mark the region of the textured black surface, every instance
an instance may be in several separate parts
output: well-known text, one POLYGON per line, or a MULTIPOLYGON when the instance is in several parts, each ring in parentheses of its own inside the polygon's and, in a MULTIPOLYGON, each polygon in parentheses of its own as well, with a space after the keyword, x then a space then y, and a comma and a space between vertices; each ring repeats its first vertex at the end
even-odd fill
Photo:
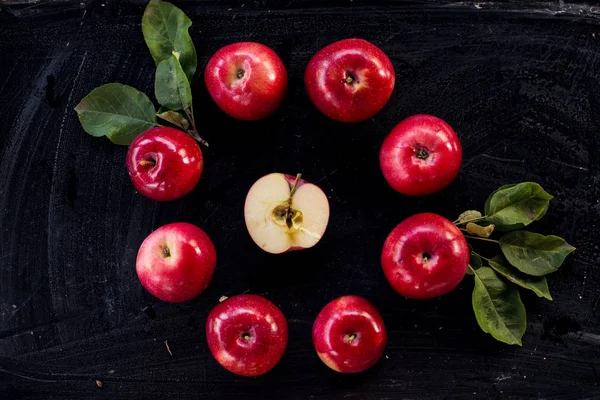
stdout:
POLYGON ((210 142, 203 177, 191 196, 161 205, 134 193, 123 160, 127 149, 84 134, 72 109, 93 87, 116 80, 152 94, 154 66, 140 31, 143 2, 82 2, 12 6, 0 12, 0 398, 156 399, 177 398, 355 398, 384 399, 505 398, 600 399, 600 324, 597 308, 600 298, 600 106, 600 16, 593 7, 546 3, 530 6, 525 1, 511 4, 368 1, 326 3, 292 1, 280 2, 206 1, 182 6, 194 21, 191 31, 201 67, 220 46, 240 40, 258 40, 274 48, 289 69, 290 87, 281 110, 267 120, 252 123, 235 121, 222 114, 208 98, 200 75, 194 81, 195 108, 203 136, 210 142), (561 270, 549 277, 553 303, 525 294, 529 325, 521 348, 501 345, 479 330, 470 307, 471 277, 450 295, 429 302, 402 299, 387 285, 378 262, 385 235, 404 218, 419 211, 434 211, 452 219, 464 209, 482 208, 486 195, 502 183, 535 180, 556 196, 545 219, 533 225, 531 230, 561 235, 578 248, 561 270), (385 110, 366 123, 346 125, 327 120, 309 102, 302 84, 303 70, 311 55, 331 41, 352 36, 365 38, 380 46, 390 57, 397 72, 397 86, 385 110), (303 174, 306 179, 321 186, 330 199, 331 221, 325 237, 315 249, 279 256, 267 255, 252 243, 243 221, 243 203, 247 190, 257 178, 272 171, 303 174), (219 297, 248 291, 266 296, 281 307, 290 324, 290 340, 285 357, 271 373, 255 379, 238 378, 220 367, 208 352, 204 336, 204 319, 219 297), (464 149, 464 166, 457 180, 442 193, 421 199, 403 197, 387 187, 378 167, 378 149, 388 131, 401 119, 415 113, 430 113, 446 119, 459 133, 464 149), (176 220, 198 224, 211 235, 219 255, 213 282, 203 296, 184 304, 170 305, 153 299, 137 282, 134 265, 138 246, 153 229, 176 220), (321 307, 333 298, 349 293, 365 296, 379 308, 389 329, 389 345, 382 361, 369 372, 347 377, 328 370, 315 355, 311 342, 311 325, 321 307))

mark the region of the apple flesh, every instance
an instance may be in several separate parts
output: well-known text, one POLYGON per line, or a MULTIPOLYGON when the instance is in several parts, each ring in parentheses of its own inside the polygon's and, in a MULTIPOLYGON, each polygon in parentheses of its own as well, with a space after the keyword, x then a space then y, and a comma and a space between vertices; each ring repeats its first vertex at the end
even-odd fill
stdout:
POLYGON ((391 61, 383 51, 371 43, 361 39, 346 39, 328 45, 315 54, 309 63, 305 72, 305 87, 312 102, 322 113, 335 120, 342 122, 359 122, 372 117, 382 109, 392 94, 395 82, 395 73, 391 61))
POLYGON ((356 373, 361 372, 373 366, 382 357, 387 341, 387 332, 382 317, 374 306, 367 300, 359 296, 349 295, 335 299, 324 307, 315 320, 312 332, 313 343, 320 359, 329 367, 337 372, 348 373, 356 373))
POLYGON ((463 278, 467 270, 470 257, 470 251, 464 236, 458 228, 448 220, 436 214, 430 213, 420 213, 412 216, 401 222, 389 235, 386 240, 383 248, 381 260, 384 273, 391 286, 400 294, 406 297, 416 299, 425 299, 437 297, 445 294, 456 288, 463 278))
POLYGON ((277 254, 292 250, 309 248, 317 244, 325 232, 329 218, 329 205, 327 197, 319 187, 300 179, 300 174, 296 177, 279 173, 272 173, 261 178, 252 186, 247 195, 244 212, 247 229, 255 243, 265 251, 273 254, 277 254))
POLYGON ((213 55, 206 66, 205 75, 205 81, 209 94, 220 108, 231 117, 242 120, 256 120, 264 118, 273 113, 280 105, 284 97, 287 86, 287 72, 283 63, 274 51, 268 47, 259 43, 249 42, 240 42, 223 47, 213 55))
POLYGON ((228 298, 215 306, 209 314, 206 324, 206 335, 209 348, 212 354, 219 364, 231 372, 243 376, 256 376, 264 374, 273 368, 282 357, 286 347, 288 338, 288 328, 286 320, 279 308, 263 297, 250 294, 244 294, 228 298))
POLYGON ((199 181, 203 168, 203 157, 200 148, 195 140, 187 134, 177 129, 166 127, 156 127, 142 133, 129 146, 126 161, 128 172, 135 189, 150 199, 161 201, 168 201, 180 198, 191 192, 199 181))
POLYGON ((462 148, 458 137, 453 129, 444 121, 434 116, 421 114, 412 116, 404 120, 394 127, 385 140, 380 150, 380 166, 386 180, 392 188, 403 194, 415 196, 427 195, 440 191, 452 182, 459 172, 462 161, 462 148))
POLYGON ((167 302, 182 302, 192 299, 204 291, 212 279, 216 264, 216 251, 212 242, 206 233, 197 226, 187 223, 172 223, 161 227, 149 235, 143 242, 138 252, 136 263, 136 270, 139 280, 146 290, 156 297, 167 302))

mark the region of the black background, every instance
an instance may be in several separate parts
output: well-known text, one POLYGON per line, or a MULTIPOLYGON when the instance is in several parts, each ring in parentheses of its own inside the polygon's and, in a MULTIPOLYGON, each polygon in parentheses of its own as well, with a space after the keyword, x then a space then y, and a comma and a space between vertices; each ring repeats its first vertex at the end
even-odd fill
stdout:
MULTIPOLYGON (((600 8, 559 3, 464 3, 375 1, 206 1, 178 3, 194 21, 190 31, 198 52, 199 71, 193 84, 196 116, 202 134, 212 145, 204 151, 206 166, 197 189, 181 200, 159 204, 134 192, 124 164, 126 149, 83 133, 73 108, 93 88, 107 82, 124 82, 152 95, 154 64, 143 41, 140 23, 145 2, 106 1, 22 3, 8 0, 0 13, 0 398, 102 398, 106 399, 227 398, 362 398, 375 399, 514 398, 599 399, 600 320, 596 310, 600 299, 600 140, 599 95, 600 8), (398 222, 417 212, 432 211, 453 219, 464 209, 482 208, 487 195, 499 185, 526 180, 537 181, 555 197, 545 219, 530 226, 532 231, 561 235, 577 248, 560 271, 548 277, 554 301, 541 300, 529 293, 522 294, 529 316, 522 348, 500 344, 479 330, 471 309, 472 278, 468 277, 453 293, 431 301, 411 301, 398 296, 386 282, 378 262, 384 238, 398 222), (311 105, 303 87, 303 72, 309 58, 320 48, 335 40, 356 36, 372 41, 388 54, 396 69, 396 88, 387 106, 371 120, 351 126, 328 120, 311 105), (253 181, 273 171, 304 174, 305 179, 319 185, 330 198, 331 219, 324 239, 313 249, 279 256, 265 254, 250 240, 243 219, 243 201, 253 181), (240 378, 223 370, 209 354, 204 335, 205 317, 221 296, 246 292, 263 295, 282 308, 291 328, 287 354, 273 371, 257 379, 240 378), (463 169, 454 183, 441 193, 423 198, 406 198, 387 187, 378 166, 378 150, 385 136, 396 123, 414 113, 430 113, 445 119, 459 133, 464 149, 463 169), (209 57, 223 45, 242 40, 260 41, 276 50, 289 70, 289 90, 280 111, 262 122, 238 122, 221 113, 207 95, 201 74, 209 57), (153 229, 177 220, 197 224, 211 236, 218 251, 218 266, 208 291, 192 301, 176 305, 159 302, 142 289, 135 274, 135 257, 140 244, 153 229), (353 293, 370 299, 382 313, 390 335, 384 359, 371 370, 353 377, 335 373, 320 362, 311 345, 311 325, 320 309, 333 298, 353 293)), ((494 247, 478 247, 483 253, 493 255, 494 247)))

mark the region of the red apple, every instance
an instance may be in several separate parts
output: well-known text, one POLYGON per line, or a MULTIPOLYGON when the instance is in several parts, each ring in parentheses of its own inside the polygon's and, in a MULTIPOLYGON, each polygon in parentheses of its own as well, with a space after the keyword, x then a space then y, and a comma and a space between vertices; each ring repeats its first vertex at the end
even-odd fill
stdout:
POLYGON ((431 115, 414 115, 404 120, 394 127, 385 140, 380 150, 380 165, 385 178, 391 187, 402 194, 417 196, 431 194, 439 191, 451 183, 457 175, 460 169, 462 161, 462 150, 460 142, 454 130, 444 121, 431 115))
POLYGON ((126 159, 128 172, 135 189, 145 196, 157 201, 169 201, 185 196, 195 187, 199 180, 203 169, 203 157, 199 146, 191 136, 177 129, 166 127, 157 127, 148 130, 137 137, 129 147, 126 159))
POLYGON ((264 374, 273 368, 282 357, 286 347, 288 338, 288 328, 286 320, 279 308, 263 297, 250 294, 243 294, 228 298, 214 307, 208 316, 206 324, 206 335, 209 348, 212 354, 219 364, 231 372, 243 376, 256 376, 264 374))
POLYGON ((383 248, 381 260, 385 276, 393 288, 400 294, 406 297, 416 299, 426 299, 443 295, 454 289, 462 280, 467 270, 470 256, 470 251, 464 236, 457 227, 448 220, 436 214, 430 213, 422 213, 411 216, 399 224, 389 235, 386 240, 383 248))
POLYGON ((388 101, 393 91, 395 80, 395 73, 392 63, 383 51, 371 43, 361 39, 346 39, 328 45, 315 54, 308 64, 305 74, 305 87, 312 102, 322 113, 335 120, 343 122, 358 122, 368 119, 380 111, 388 101))
POLYGON ((256 120, 264 118, 273 113, 281 105, 287 86, 287 74, 284 64, 274 51, 268 47, 259 43, 249 42, 240 42, 223 47, 212 56, 205 69, 205 81, 209 94, 221 109, 231 117, 242 120, 256 120))
POLYGON ((300 179, 300 174, 296 177, 279 173, 272 173, 261 178, 252 186, 247 195, 244 212, 247 229, 255 243, 267 252, 277 254, 292 250, 309 248, 317 244, 325 232, 329 217, 329 205, 327 197, 319 187, 300 179))
POLYGON ((327 304, 318 315, 314 324, 312 332, 313 343, 320 359, 329 367, 337 372, 348 373, 355 373, 363 371, 374 365, 382 357, 387 341, 387 332, 381 316, 374 306, 364 298, 352 295, 348 295, 336 299, 327 304))
POLYGON ((136 271, 140 281, 146 290, 159 299, 169 302, 181 302, 189 300, 203 292, 211 281, 216 265, 216 252, 213 244, 207 234, 201 229, 194 225, 187 223, 172 223, 161 227, 149 235, 142 244, 138 252, 136 264, 136 271))

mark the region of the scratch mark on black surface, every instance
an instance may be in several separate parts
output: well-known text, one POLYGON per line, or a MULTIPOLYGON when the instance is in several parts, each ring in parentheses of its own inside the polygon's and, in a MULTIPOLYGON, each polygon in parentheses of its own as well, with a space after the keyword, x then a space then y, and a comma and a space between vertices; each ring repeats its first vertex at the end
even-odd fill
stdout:
POLYGON ((15 372, 1 368, 0 367, 0 372, 1 372, 29 380, 34 381, 40 382, 53 383, 58 382, 58 380, 46 379, 37 378, 29 376, 15 372))
POLYGON ((525 163, 525 160, 514 159, 506 158, 499 157, 490 155, 485 153, 483 153, 479 156, 486 158, 492 159, 498 161, 516 163, 525 163))
MULTIPOLYGON (((330 182, 328 178, 328 175, 325 171, 321 166, 321 164, 319 160, 317 160, 317 162, 322 173, 323 173, 323 177, 316 181, 319 182, 325 180, 327 183, 330 189, 332 194, 334 195, 338 202, 342 203, 340 204, 345 204, 345 201, 342 201, 337 195, 330 182)), ((333 175, 338 170, 336 169, 329 174, 329 175, 333 175)))
POLYGON ((2 93, 7 83, 11 77, 18 64, 22 58, 22 56, 19 56, 15 61, 2 85, 0 88, 0 93, 2 93))
POLYGON ((30 295, 23 301, 22 301, 20 305, 12 311, 12 315, 9 319, 4 322, 7 323, 13 319, 18 313, 20 309, 32 299, 39 291, 42 287, 41 282, 36 285, 36 287, 30 295))
POLYGON ((28 247, 26 246, 22 246, 14 251, 3 255, 0 255, 0 259, 6 258, 11 256, 17 254, 24 249, 28 247))
POLYGON ((564 162, 552 159, 546 158, 547 159, 553 163, 559 164, 565 166, 576 169, 586 171, 590 170, 589 169, 585 167, 569 164, 564 162))
POLYGON ((443 96, 451 84, 454 79, 454 76, 452 76, 448 81, 447 85, 445 87, 438 97, 443 101, 444 101, 443 96))

